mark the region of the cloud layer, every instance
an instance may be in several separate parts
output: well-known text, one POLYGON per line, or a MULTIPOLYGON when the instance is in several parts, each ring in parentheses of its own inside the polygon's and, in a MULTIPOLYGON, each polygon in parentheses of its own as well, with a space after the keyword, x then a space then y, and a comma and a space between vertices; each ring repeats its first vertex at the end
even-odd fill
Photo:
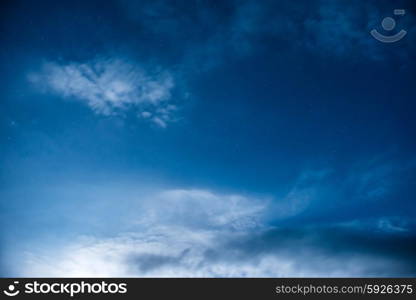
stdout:
POLYGON ((216 277, 343 276, 406 276, 416 273, 416 261, 413 254, 415 250, 415 237, 404 229, 408 224, 388 218, 324 226, 297 226, 289 228, 271 226, 266 219, 269 201, 238 195, 219 194, 206 190, 179 189, 163 191, 143 200, 137 212, 137 218, 134 222, 135 230, 108 237, 83 236, 55 247, 35 247, 23 257, 19 264, 18 276, 90 276, 191 277, 216 277))

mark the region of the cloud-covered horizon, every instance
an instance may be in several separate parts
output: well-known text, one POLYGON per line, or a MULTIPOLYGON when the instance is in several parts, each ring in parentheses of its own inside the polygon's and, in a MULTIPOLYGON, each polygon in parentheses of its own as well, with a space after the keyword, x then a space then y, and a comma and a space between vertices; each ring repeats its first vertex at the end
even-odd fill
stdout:
MULTIPOLYGON (((289 277, 310 277, 411 276, 416 270, 414 229, 416 225, 413 219, 390 215, 379 217, 350 217, 345 221, 331 221, 326 223, 284 222, 304 216, 305 211, 318 205, 327 205, 321 190, 328 190, 324 184, 332 171, 328 170, 310 171, 302 173, 285 196, 280 199, 217 192, 206 189, 160 189, 138 197, 130 196, 132 201, 111 203, 97 200, 113 207, 114 216, 121 218, 124 225, 111 234, 100 236, 86 234, 72 235, 70 239, 61 238, 59 242, 50 241, 45 247, 41 239, 34 240, 30 250, 19 250, 16 257, 19 261, 11 271, 17 276, 70 277, 289 277)), ((357 186, 357 192, 363 194, 355 200, 374 203, 374 195, 357 186)), ((95 221, 101 224, 106 217, 93 209, 95 221)), ((88 212, 83 212, 84 204, 76 206, 80 218, 88 217, 88 212)), ((123 197, 121 192, 114 189, 114 193, 123 197)))
POLYGON ((415 250, 415 236, 407 231, 406 227, 415 225, 396 218, 387 218, 339 224, 311 226, 299 225, 295 227, 278 227, 267 224, 264 215, 268 208, 264 201, 261 206, 253 206, 253 202, 260 202, 240 195, 219 195, 206 190, 166 190, 152 197, 139 213, 135 231, 123 232, 111 237, 98 237, 86 235, 69 240, 58 246, 35 247, 23 255, 15 272, 17 276, 68 277, 261 277, 308 277, 411 276, 416 270, 416 261, 412 254, 415 250))

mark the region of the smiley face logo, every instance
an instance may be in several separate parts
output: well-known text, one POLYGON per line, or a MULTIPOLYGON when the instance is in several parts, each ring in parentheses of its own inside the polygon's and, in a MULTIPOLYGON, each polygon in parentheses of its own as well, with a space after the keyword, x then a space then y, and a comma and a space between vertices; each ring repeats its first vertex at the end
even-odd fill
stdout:
POLYGON ((18 286, 19 281, 14 281, 14 283, 9 285, 7 290, 5 290, 3 291, 5 295, 10 296, 15 296, 19 294, 20 292, 20 291, 16 289, 17 284, 18 286))
MULTIPOLYGON (((398 41, 402 39, 407 33, 407 31, 402 29, 400 31, 393 35, 384 35, 380 33, 375 29, 374 29, 370 32, 373 37, 381 42, 386 43, 393 43, 398 41)), ((390 17, 387 17, 383 19, 381 23, 382 27, 386 32, 391 31, 396 27, 396 20, 390 17)), ((403 9, 395 9, 394 11, 394 15, 405 15, 405 10, 403 9)))

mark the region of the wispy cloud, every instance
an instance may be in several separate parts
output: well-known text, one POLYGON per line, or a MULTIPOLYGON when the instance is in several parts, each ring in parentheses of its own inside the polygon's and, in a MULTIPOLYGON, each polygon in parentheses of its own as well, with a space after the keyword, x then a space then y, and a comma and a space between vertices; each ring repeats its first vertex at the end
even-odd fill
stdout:
POLYGON ((52 62, 45 63, 40 72, 29 74, 29 80, 47 91, 69 99, 75 99, 87 105, 97 114, 104 115, 120 115, 132 110, 140 118, 146 119, 161 127, 165 127, 174 119, 173 114, 177 108, 171 101, 172 91, 175 85, 173 75, 166 71, 148 71, 134 63, 116 59, 96 59, 96 60, 80 63, 76 62, 63 64, 52 62))
POLYGON ((339 56, 350 56, 357 53, 370 58, 376 58, 380 50, 377 44, 369 35, 371 28, 376 22, 377 18, 381 18, 377 14, 381 15, 376 5, 359 3, 354 1, 337 1, 336 3, 332 1, 320 1, 315 13, 310 16, 305 20, 304 29, 306 34, 305 45, 312 50, 320 52, 325 55, 331 54, 339 56))
MULTIPOLYGON (((343 58, 347 57, 351 60, 363 59, 375 61, 396 57, 401 59, 410 55, 414 46, 414 39, 409 38, 403 41, 401 51, 392 53, 387 51, 380 43, 374 40, 369 33, 373 28, 380 28, 380 23, 383 17, 391 13, 391 7, 375 1, 364 2, 355 0, 349 1, 299 1, 295 2, 237 0, 228 2, 225 6, 214 7, 207 2, 199 1, 192 11, 183 6, 164 1, 145 1, 139 5, 130 1, 120 1, 132 23, 136 22, 158 39, 162 39, 171 50, 182 55, 181 64, 186 68, 193 68, 199 71, 223 64, 230 58, 239 58, 258 54, 270 47, 277 48, 280 55, 299 49, 305 54, 343 58)), ((405 18, 397 20, 399 26, 412 30, 415 19, 410 11, 405 18)))
POLYGON ((146 212, 145 216, 141 219, 141 224, 171 224, 191 227, 194 228, 218 228, 230 230, 243 230, 262 226, 262 220, 264 213, 268 201, 264 199, 256 199, 236 194, 219 194, 208 190, 186 189, 176 189, 162 192, 152 197, 151 201, 144 201, 142 208, 146 212))
POLYGON ((391 197, 400 185, 404 185, 413 180, 408 178, 410 176, 409 171, 414 170, 416 163, 415 159, 405 160, 398 160, 391 157, 387 153, 382 156, 377 156, 369 160, 355 164, 351 167, 348 175, 346 179, 345 184, 350 190, 354 190, 354 198, 360 200, 369 200, 374 201, 384 199, 387 197, 391 197))
POLYGON ((360 219, 352 220, 348 222, 343 222, 338 224, 339 226, 349 228, 353 228, 359 230, 365 229, 369 231, 377 232, 392 233, 407 233, 413 230, 416 225, 416 221, 406 217, 389 216, 389 217, 372 218, 364 219, 360 219))

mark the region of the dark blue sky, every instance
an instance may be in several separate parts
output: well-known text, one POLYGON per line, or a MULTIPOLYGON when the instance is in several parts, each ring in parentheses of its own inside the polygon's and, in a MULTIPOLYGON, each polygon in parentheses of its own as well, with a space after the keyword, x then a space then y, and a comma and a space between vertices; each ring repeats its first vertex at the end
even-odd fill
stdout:
POLYGON ((5 276, 83 276, 303 276, 416 275, 415 241, 416 229, 415 183, 416 178, 415 57, 416 50, 415 5, 410 1, 185 1, 121 1, 12 1, 2 4, 0 27, 0 75, 2 79, 0 119, 0 158, 1 274, 5 276), (386 44, 376 40, 369 34, 372 29, 389 36, 404 28, 408 34, 396 43, 386 44), (396 28, 390 33, 382 28, 381 21, 390 16, 396 20, 396 28), (319 266, 321 260, 331 261, 328 271, 319 266), (404 16, 393 15, 393 9, 406 9, 404 16), (162 236, 155 245, 147 240, 154 235, 162 236), (199 237, 183 241, 183 232, 199 237), (112 262, 101 258, 115 252, 112 262), (298 256, 293 256, 293 249, 301 249, 298 256))

